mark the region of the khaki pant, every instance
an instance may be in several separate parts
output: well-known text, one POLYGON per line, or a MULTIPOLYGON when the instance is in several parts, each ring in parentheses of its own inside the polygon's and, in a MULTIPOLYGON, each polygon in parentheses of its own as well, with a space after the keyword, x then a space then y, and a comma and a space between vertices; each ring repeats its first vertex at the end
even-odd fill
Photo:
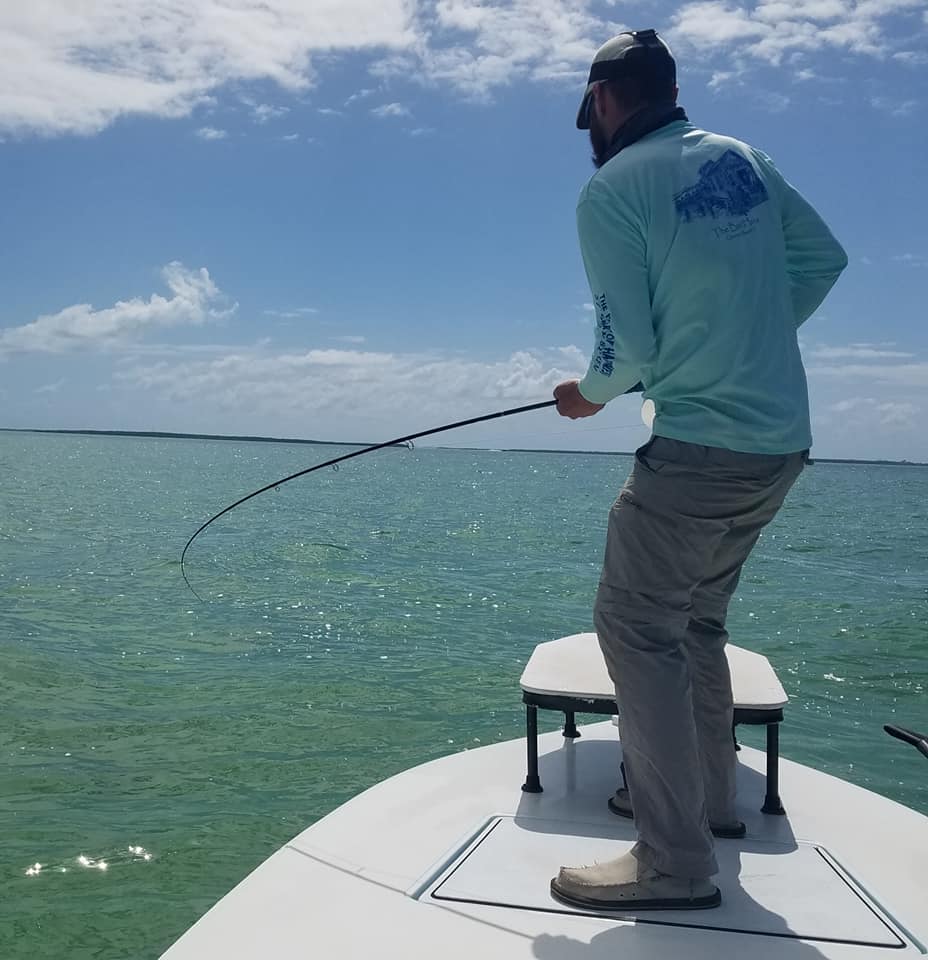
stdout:
POLYGON ((718 871, 709 823, 729 824, 735 821, 735 753, 733 741, 731 679, 725 654, 727 609, 742 567, 764 527, 774 517, 807 460, 805 452, 781 456, 745 454, 656 437, 637 452, 634 467, 610 514, 604 564, 594 614, 600 645, 616 690, 626 776, 639 835, 633 855, 647 866, 675 876, 705 879, 718 871))

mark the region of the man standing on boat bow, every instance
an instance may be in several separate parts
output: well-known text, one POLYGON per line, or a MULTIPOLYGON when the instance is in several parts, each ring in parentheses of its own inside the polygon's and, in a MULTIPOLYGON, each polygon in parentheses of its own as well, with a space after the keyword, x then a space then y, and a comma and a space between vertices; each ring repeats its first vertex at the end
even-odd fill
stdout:
POLYGON ((581 193, 577 211, 579 241, 595 307, 595 345, 586 377, 561 383, 554 391, 562 417, 590 417, 616 396, 639 390, 656 405, 652 439, 637 451, 633 470, 610 512, 604 563, 594 611, 597 634, 616 691, 627 786, 608 801, 614 813, 635 818, 640 839, 628 855, 589 867, 563 868, 552 882, 553 895, 578 907, 618 910, 705 908, 720 904, 713 836, 743 836, 736 812, 731 680, 725 653, 727 608, 746 558, 804 467, 811 441, 807 388, 796 330, 816 310, 848 262, 845 253, 820 217, 761 152, 740 141, 700 130, 678 108, 675 60, 653 29, 620 34, 595 54, 576 126, 589 131, 596 171, 581 193))

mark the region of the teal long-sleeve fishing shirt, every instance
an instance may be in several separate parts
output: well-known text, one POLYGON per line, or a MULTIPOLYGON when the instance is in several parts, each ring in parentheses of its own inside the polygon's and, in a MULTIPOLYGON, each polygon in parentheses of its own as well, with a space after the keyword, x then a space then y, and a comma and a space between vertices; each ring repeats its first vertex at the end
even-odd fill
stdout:
POLYGON ((578 389, 589 402, 606 403, 640 383, 656 407, 653 434, 692 443, 751 453, 782 454, 808 449, 812 443, 806 378, 798 344, 797 329, 818 307, 847 264, 846 254, 816 211, 778 172, 768 156, 737 140, 703 131, 684 119, 668 124, 622 150, 595 173, 581 192, 577 212, 580 247, 593 298, 596 321, 593 357, 578 389))

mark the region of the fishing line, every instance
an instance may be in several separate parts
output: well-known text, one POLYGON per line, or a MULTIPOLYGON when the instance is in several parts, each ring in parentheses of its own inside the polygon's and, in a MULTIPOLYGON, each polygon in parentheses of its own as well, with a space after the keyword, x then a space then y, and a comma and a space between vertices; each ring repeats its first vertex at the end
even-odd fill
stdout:
POLYGON ((271 483, 243 497, 226 507, 202 524, 189 539, 183 549, 180 560, 181 572, 187 586, 198 600, 204 602, 191 585, 185 570, 185 558, 187 551, 195 539, 216 520, 248 500, 297 478, 327 467, 336 467, 340 463, 387 447, 403 445, 411 446, 416 439, 442 432, 470 425, 556 405, 557 400, 551 400, 510 409, 433 428, 363 448, 308 468, 271 483))

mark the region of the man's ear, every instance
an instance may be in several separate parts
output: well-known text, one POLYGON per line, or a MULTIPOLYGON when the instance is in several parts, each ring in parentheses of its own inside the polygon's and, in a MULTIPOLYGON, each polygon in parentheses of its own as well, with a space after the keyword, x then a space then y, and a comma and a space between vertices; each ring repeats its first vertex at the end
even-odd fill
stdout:
POLYGON ((593 95, 600 119, 608 126, 617 121, 620 110, 619 105, 608 83, 600 83, 593 89, 593 95))

